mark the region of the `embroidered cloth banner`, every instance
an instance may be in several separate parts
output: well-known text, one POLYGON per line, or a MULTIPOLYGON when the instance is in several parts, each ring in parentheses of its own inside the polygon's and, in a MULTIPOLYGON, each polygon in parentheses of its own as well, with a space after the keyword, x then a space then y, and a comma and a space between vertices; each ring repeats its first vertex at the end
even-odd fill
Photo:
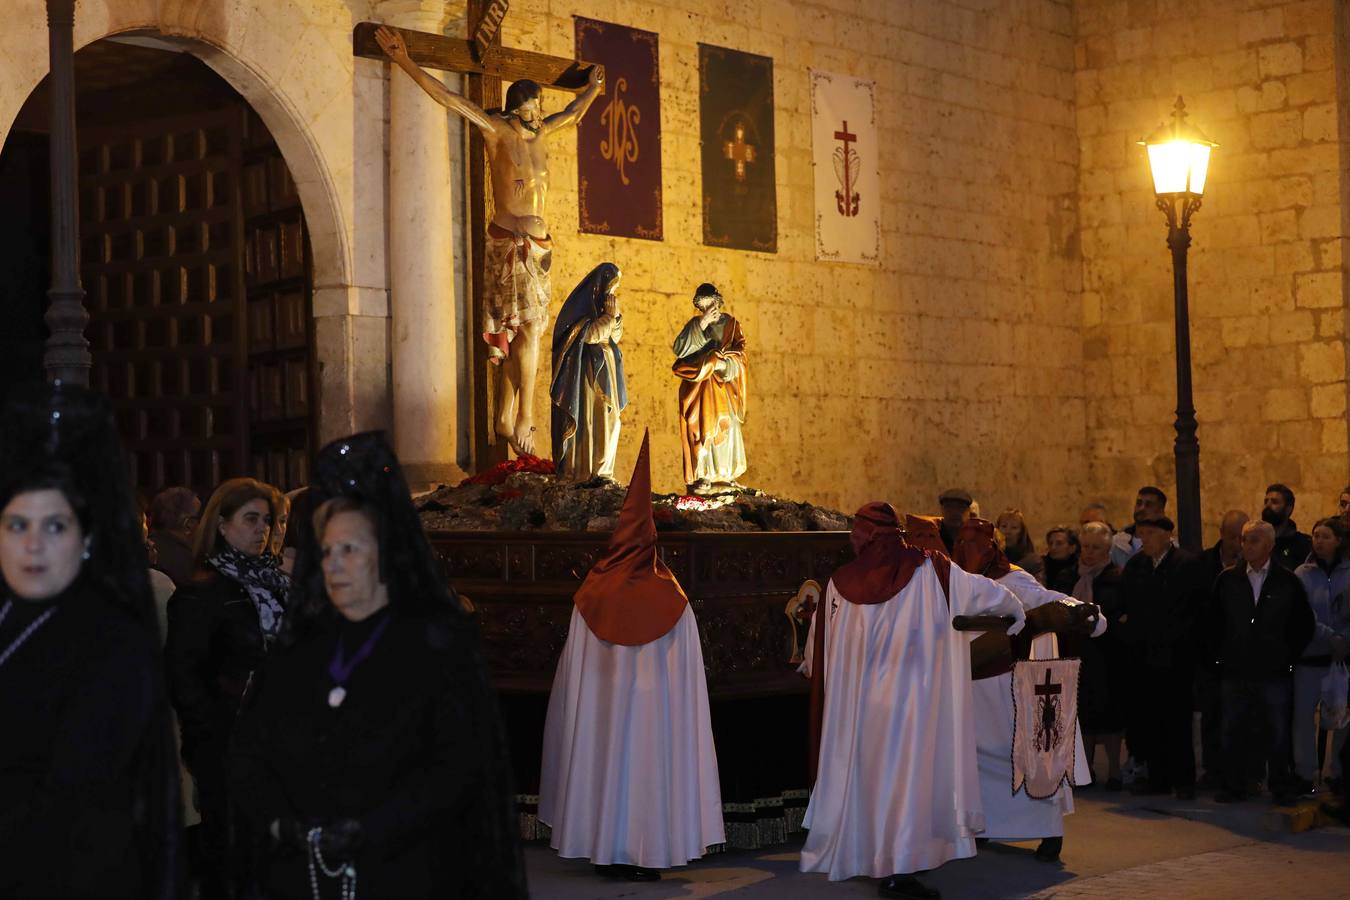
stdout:
POLYGON ((1029 798, 1044 799, 1052 796, 1066 780, 1073 785, 1076 739, 1078 731, 1077 701, 1080 660, 1076 659, 1025 660, 1014 663, 1012 689, 1015 717, 1012 751, 1012 794, 1024 785, 1029 798))
POLYGON ((700 43, 699 48, 700 96, 700 129, 702 149, 703 225, 704 243, 713 246, 776 253, 777 245, 773 82, 773 59, 700 43))
POLYGON ((811 70, 812 139, 815 200, 816 259, 879 265, 881 250, 879 156, 878 130, 875 115, 875 82, 815 70, 811 70))
POLYGON ((579 230, 583 232, 653 240, 663 239, 660 100, 658 38, 655 33, 577 16, 575 20, 576 58, 597 62, 605 66, 605 89, 577 128, 578 154, 579 230))

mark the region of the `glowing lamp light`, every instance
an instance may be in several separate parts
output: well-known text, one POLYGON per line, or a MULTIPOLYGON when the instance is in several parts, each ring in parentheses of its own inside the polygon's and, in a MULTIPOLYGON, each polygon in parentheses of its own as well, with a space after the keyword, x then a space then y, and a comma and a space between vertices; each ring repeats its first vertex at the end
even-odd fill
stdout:
POLYGON ((1182 98, 1178 97, 1172 116, 1174 122, 1161 126, 1147 138, 1137 143, 1146 148, 1155 192, 1160 197, 1203 197, 1208 170, 1211 150, 1218 145, 1195 127, 1186 122, 1186 112, 1182 98))

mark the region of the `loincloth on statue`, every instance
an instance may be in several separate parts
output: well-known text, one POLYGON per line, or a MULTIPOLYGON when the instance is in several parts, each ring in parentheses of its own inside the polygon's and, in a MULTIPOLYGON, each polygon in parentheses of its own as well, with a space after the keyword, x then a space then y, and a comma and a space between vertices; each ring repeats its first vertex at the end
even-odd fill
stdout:
POLYGON ((489 346, 489 361, 500 364, 509 354, 509 345, 522 326, 533 321, 547 318, 551 285, 550 273, 552 246, 551 238, 536 238, 527 234, 516 234, 494 223, 489 223, 485 244, 485 281, 483 294, 484 314, 484 339, 489 346))

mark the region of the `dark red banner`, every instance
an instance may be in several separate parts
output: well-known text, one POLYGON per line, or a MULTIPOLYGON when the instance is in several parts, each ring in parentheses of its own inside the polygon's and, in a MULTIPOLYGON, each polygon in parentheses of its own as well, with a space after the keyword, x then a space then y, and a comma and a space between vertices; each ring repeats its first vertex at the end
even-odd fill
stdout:
POLYGON ((655 33, 576 16, 575 25, 577 58, 599 63, 605 67, 605 88, 578 127, 579 228, 581 232, 654 240, 663 239, 658 37, 655 33))

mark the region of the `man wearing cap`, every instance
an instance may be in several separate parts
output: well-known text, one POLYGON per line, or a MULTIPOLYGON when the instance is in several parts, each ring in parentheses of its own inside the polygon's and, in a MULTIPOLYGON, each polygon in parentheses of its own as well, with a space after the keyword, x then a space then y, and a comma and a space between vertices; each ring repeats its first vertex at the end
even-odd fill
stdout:
POLYGON ((1010 592, 989 580, 967 574, 941 555, 916 549, 902 540, 898 517, 890 504, 875 502, 858 510, 850 536, 857 558, 836 570, 814 615, 802 672, 812 679, 812 733, 819 738, 815 782, 805 821, 809 834, 801 855, 801 871, 827 873, 831 882, 861 875, 881 879, 879 894, 890 897, 934 898, 939 895, 912 875, 976 853, 974 839, 984 826, 975 750, 969 636, 952 628, 953 615, 1008 615, 1014 619, 1009 632, 1020 630, 1025 613, 1010 592))
MULTIPOLYGON (((1063 843, 1063 817, 1074 812, 1072 785, 1065 783, 1049 798, 1033 799, 1026 789, 1013 795, 1011 761, 1014 736, 1013 673, 1008 673, 975 681, 973 690, 981 793, 987 826, 979 837, 1005 841, 1041 839, 1035 855, 1039 861, 1058 862, 1063 843)), ((961 528, 951 561, 969 573, 989 578, 1009 590, 1028 613, 1052 603, 1083 607, 1079 600, 1043 586, 1031 575, 1010 563, 996 541, 993 522, 971 517, 961 528)), ((1077 721, 1074 725, 1074 784, 1087 784, 1092 778, 1077 721)), ((1030 659, 1052 659, 1060 656, 1054 631, 1031 636, 1030 659)), ((1091 635, 1095 637, 1106 631, 1106 617, 1098 615, 1091 635)))
POLYGON ((551 845, 564 858, 588 858, 601 874, 637 881, 659 880, 661 869, 684 865, 725 841, 718 772, 700 641, 693 610, 674 575, 659 557, 652 509, 648 438, 645 434, 631 482, 606 554, 591 569, 576 596, 568 637, 556 671, 545 724, 538 818, 552 828, 551 845))
POLYGON ((960 529, 969 514, 974 501, 969 492, 959 488, 945 490, 938 498, 942 513, 940 528, 941 539, 949 556, 953 549, 960 529))
POLYGON ((1133 694, 1129 699, 1129 728, 1127 738, 1132 756, 1148 765, 1148 780, 1131 786, 1136 793, 1159 794, 1175 792, 1180 799, 1193 799, 1195 784, 1195 761, 1192 743, 1192 690, 1197 657, 1195 625, 1204 601, 1203 571, 1194 554, 1173 544, 1174 522, 1162 515, 1136 519, 1134 528, 1141 548, 1128 562, 1122 572, 1122 597, 1124 636, 1130 648, 1133 694))

